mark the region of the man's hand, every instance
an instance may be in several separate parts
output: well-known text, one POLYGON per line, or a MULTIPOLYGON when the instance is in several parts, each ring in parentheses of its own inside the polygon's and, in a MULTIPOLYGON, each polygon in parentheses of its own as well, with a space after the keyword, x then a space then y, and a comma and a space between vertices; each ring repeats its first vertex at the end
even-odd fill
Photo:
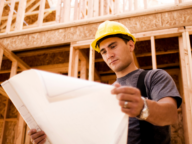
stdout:
POLYGON ((143 109, 144 103, 141 97, 141 94, 139 89, 132 87, 125 86, 121 86, 117 83, 116 82, 115 87, 111 92, 112 94, 116 94, 118 101, 119 99, 119 104, 121 107, 122 112, 123 112, 130 116, 130 117, 134 117, 139 116, 142 109, 143 109), (125 106, 125 102, 128 102, 126 109, 124 106, 125 106))
POLYGON ((31 138, 32 143, 35 144, 44 144, 46 140, 46 136, 44 132, 43 131, 37 132, 36 129, 32 129, 28 131, 28 134, 31 138))

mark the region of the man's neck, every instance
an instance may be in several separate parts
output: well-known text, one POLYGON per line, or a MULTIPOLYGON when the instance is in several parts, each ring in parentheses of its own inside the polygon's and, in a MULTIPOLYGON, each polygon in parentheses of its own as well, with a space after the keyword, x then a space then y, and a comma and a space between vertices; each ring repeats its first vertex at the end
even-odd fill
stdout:
POLYGON ((133 71, 137 70, 138 69, 135 65, 133 61, 128 67, 123 70, 119 72, 116 72, 117 79, 118 78, 120 78, 128 74, 133 71))

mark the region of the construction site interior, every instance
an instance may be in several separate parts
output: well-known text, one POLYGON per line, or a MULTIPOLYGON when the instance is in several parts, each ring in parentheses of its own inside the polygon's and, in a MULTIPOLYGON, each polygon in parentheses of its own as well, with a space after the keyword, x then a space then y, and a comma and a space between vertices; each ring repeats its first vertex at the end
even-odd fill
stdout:
MULTIPOLYGON (((163 69, 169 73, 175 82, 183 99, 182 105, 178 110, 178 123, 171 126, 172 140, 172 144, 192 144, 192 60, 191 56, 192 34, 192 0, 172 0, 168 1, 160 0, 56 0, 0 0, 0 83, 25 70, 32 68, 80 78, 99 82, 107 84, 113 84, 116 80, 116 75, 106 64, 103 60, 100 54, 91 49, 90 44, 94 38, 98 25, 106 20, 112 20, 117 21, 125 25, 137 39, 134 59, 138 68, 147 70, 154 69, 163 69)), ((31 144, 30 139, 27 133, 29 129, 4 91, 0 86, 0 144, 31 144)))

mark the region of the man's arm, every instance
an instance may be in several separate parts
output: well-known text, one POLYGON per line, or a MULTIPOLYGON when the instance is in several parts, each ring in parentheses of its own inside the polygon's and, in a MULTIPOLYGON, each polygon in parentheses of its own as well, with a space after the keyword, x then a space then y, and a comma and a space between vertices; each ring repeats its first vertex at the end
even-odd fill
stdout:
MULTIPOLYGON (((170 97, 165 97, 156 102, 156 101, 151 100, 147 100, 147 104, 149 109, 149 115, 147 119, 145 120, 155 125, 162 126, 169 125, 175 123, 177 120, 177 104, 175 99, 170 97)), ((144 103, 141 97, 141 94, 139 89, 131 87, 125 86, 120 86, 119 84, 115 84, 115 88, 111 91, 113 93, 111 94, 116 94, 118 101, 119 99, 119 104, 121 107, 122 112, 126 113, 127 114, 131 117, 135 117, 139 115, 140 115, 142 108, 143 110, 144 103), (125 109, 124 104, 126 100, 128 103, 127 107, 125 109)))

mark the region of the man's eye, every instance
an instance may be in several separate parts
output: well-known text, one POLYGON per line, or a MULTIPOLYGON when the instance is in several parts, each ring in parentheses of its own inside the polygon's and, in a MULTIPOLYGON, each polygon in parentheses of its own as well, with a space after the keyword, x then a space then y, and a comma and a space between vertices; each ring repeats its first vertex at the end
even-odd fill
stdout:
POLYGON ((116 46, 117 45, 113 45, 112 47, 111 45, 111 48, 115 48, 116 46))
POLYGON ((101 53, 102 55, 106 53, 106 51, 102 51, 101 53))

